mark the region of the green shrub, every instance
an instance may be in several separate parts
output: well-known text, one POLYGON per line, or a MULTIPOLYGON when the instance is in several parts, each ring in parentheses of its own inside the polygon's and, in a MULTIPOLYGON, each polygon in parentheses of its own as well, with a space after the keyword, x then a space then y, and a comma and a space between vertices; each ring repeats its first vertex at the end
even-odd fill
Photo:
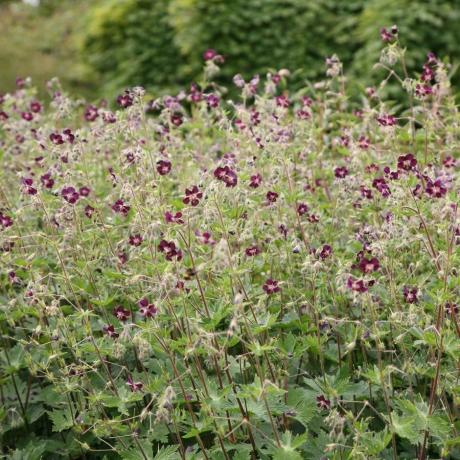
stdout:
POLYGON ((151 87, 172 87, 181 81, 181 73, 182 59, 173 42, 173 30, 168 23, 167 8, 168 0, 108 0, 96 3, 90 14, 88 30, 84 40, 83 49, 89 63, 104 79, 102 83, 107 90, 117 90, 125 86, 140 85, 151 87))

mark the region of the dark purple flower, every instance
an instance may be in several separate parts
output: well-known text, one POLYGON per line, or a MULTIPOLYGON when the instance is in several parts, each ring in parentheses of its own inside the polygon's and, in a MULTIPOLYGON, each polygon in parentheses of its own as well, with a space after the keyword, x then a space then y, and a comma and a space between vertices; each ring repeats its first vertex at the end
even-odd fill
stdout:
POLYGON ((450 302, 449 302, 445 304, 445 311, 446 315, 450 317, 458 315, 459 311, 459 309, 458 305, 450 302))
POLYGON ((117 104, 123 108, 127 108, 133 105, 133 98, 132 94, 128 91, 125 91, 124 93, 118 96, 116 100, 117 104))
POLYGON ((210 94, 206 96, 206 102, 208 107, 211 108, 215 108, 219 106, 220 100, 218 96, 214 94, 210 94))
POLYGON ((201 243, 207 245, 213 245, 215 244, 215 240, 212 237, 211 233, 207 231, 201 233, 197 230, 195 233, 195 234, 201 243))
POLYGON ((94 214, 95 210, 91 205, 86 205, 86 207, 84 209, 85 216, 88 218, 92 218, 93 214, 94 214))
POLYGON ((368 291, 368 285, 364 280, 351 277, 349 277, 347 281, 347 287, 352 290, 356 292, 363 293, 368 291))
POLYGON ((174 257, 179 262, 182 258, 182 251, 178 248, 177 248, 175 243, 171 241, 169 242, 163 239, 159 242, 158 248, 160 252, 164 253, 166 260, 171 261, 172 261, 174 257))
POLYGON ((40 102, 35 100, 30 103, 30 108, 31 112, 36 113, 40 113, 42 109, 42 106, 40 102))
POLYGON ((80 188, 79 191, 80 196, 86 197, 89 196, 89 195, 91 191, 89 187, 85 186, 84 186, 80 188))
POLYGON ((130 235, 129 238, 129 243, 132 247, 133 246, 137 247, 141 245, 143 241, 143 237, 139 234, 134 234, 136 235, 130 235))
POLYGON ((443 165, 447 168, 452 168, 456 166, 456 159, 451 156, 447 156, 443 161, 443 165))
POLYGON ((270 203, 275 203, 277 200, 279 196, 279 194, 273 191, 268 191, 266 195, 267 201, 270 203))
POLYGON ((396 125, 397 121, 395 117, 389 114, 382 114, 376 118, 378 123, 382 126, 384 127, 388 127, 396 125))
POLYGON ((111 338, 115 339, 119 337, 119 335, 115 330, 114 326, 112 325, 106 325, 103 327, 103 331, 111 338))
POLYGON ((437 179, 434 181, 430 180, 427 182, 425 190, 427 194, 433 197, 440 198, 447 194, 447 189, 445 185, 441 179, 437 179))
POLYGON ((55 182, 51 175, 52 174, 48 172, 41 176, 40 179, 43 186, 44 187, 50 189, 53 187, 55 182))
POLYGON ((61 192, 61 195, 64 199, 66 201, 70 204, 75 204, 78 200, 80 196, 79 194, 74 187, 70 186, 68 187, 64 187, 61 192))
POLYGON ((225 183, 226 187, 235 187, 237 184, 237 176, 235 172, 228 166, 227 165, 225 166, 216 168, 214 172, 214 177, 221 181, 225 183))
POLYGON ((142 298, 142 299, 138 301, 139 311, 141 315, 145 318, 150 318, 155 316, 158 312, 158 308, 153 304, 149 303, 148 299, 146 298, 142 298))
POLYGON ((381 177, 373 180, 372 186, 378 190, 381 194, 383 197, 387 197, 392 194, 391 193, 390 189, 386 181, 383 177, 381 177))
POLYGON ((6 215, 1 212, 0 213, 0 225, 1 225, 3 229, 7 228, 13 225, 13 220, 10 216, 6 215))
POLYGON ((281 289, 279 286, 279 282, 270 278, 266 280, 263 286, 263 290, 269 295, 271 295, 280 291, 281 289))
POLYGON ((171 171, 172 165, 170 161, 166 160, 160 160, 156 162, 157 166, 157 172, 161 175, 166 175, 171 171))
POLYGON ((121 214, 125 216, 127 215, 130 209, 130 206, 125 204, 123 200, 122 199, 118 199, 112 206, 112 210, 116 213, 121 214))
POLYGON ((409 153, 408 154, 399 156, 397 165, 399 169, 405 170, 406 171, 410 171, 414 170, 417 165, 417 161, 414 156, 413 154, 409 153))
POLYGON ((258 173, 256 174, 251 176, 250 178, 250 182, 249 186, 252 188, 257 188, 261 185, 262 181, 262 176, 258 173))
POLYGON ((324 410, 329 410, 331 406, 331 401, 327 399, 326 398, 324 395, 321 395, 316 397, 317 407, 324 410))
POLYGON ((204 50, 203 57, 204 61, 206 61, 213 60, 218 54, 216 50, 210 48, 205 51, 204 50))
POLYGON ((25 178, 23 179, 22 180, 23 192, 29 195, 35 195, 37 194, 37 190, 34 186, 33 188, 33 179, 31 178, 25 178))
POLYGON ((126 309, 122 306, 117 306, 113 311, 114 316, 118 317, 116 318, 123 322, 127 320, 130 316, 131 315, 130 311, 126 309))
POLYGON ((93 105, 88 105, 85 109, 84 116, 85 120, 91 122, 95 121, 98 117, 99 115, 98 108, 93 105))
POLYGON ((358 140, 358 145, 361 149, 366 150, 369 148, 370 144, 370 139, 364 136, 360 136, 358 140))
POLYGON ((375 257, 369 258, 369 259, 365 257, 361 257, 358 266, 359 270, 366 274, 371 273, 378 270, 380 268, 380 264, 377 258, 375 257))
POLYGON ((410 304, 417 303, 419 299, 418 298, 418 288, 413 288, 405 286, 404 288, 403 286, 403 295, 406 302, 410 304))
POLYGON ((258 247, 259 246, 253 245, 255 246, 251 246, 245 249, 245 254, 250 257, 258 255, 261 251, 258 247))
POLYGON ((196 206, 199 204, 199 200, 202 198, 203 194, 195 184, 191 187, 186 189, 185 192, 185 196, 183 199, 183 203, 188 205, 189 204, 192 206, 196 206))
POLYGON ((336 169, 335 167, 334 173, 336 178, 345 178, 349 173, 348 169, 345 167, 337 167, 336 169))
POLYGON ((327 244, 323 246, 319 254, 321 259, 324 260, 329 257, 332 253, 332 247, 329 245, 327 244))
POLYGON ((309 207, 304 203, 299 203, 297 206, 297 212, 299 216, 303 216, 305 214, 309 211, 309 207))
POLYGON ((172 124, 177 127, 181 126, 183 123, 183 115, 180 113, 175 113, 173 114, 172 114, 170 119, 172 124))
POLYGON ((32 112, 21 112, 21 116, 24 120, 29 122, 33 120, 34 117, 32 112))
POLYGON ((138 382, 134 382, 131 377, 132 376, 129 376, 126 383, 130 388, 132 392, 141 391, 143 387, 143 383, 139 381, 138 382))
POLYGON ((74 140, 75 140, 75 136, 69 128, 67 128, 63 130, 63 134, 62 135, 63 139, 71 144, 73 144, 74 140))
POLYGON ((184 222, 184 220, 182 218, 182 214, 181 212, 177 212, 174 214, 168 211, 166 211, 164 215, 165 221, 168 223, 172 223, 183 224, 184 222))
POLYGON ((55 133, 51 133, 49 137, 49 138, 54 145, 60 145, 64 144, 64 140, 61 134, 55 133))
POLYGON ((290 102, 287 96, 283 95, 281 95, 275 97, 276 103, 278 107, 281 107, 285 108, 289 107, 290 103, 290 102))

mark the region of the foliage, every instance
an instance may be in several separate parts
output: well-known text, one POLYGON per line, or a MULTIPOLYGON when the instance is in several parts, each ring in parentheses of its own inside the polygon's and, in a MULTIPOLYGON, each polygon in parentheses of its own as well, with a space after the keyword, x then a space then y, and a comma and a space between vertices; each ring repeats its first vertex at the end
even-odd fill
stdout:
POLYGON ((460 218, 458 212, 459 187, 460 115, 450 93, 445 63, 429 54, 422 73, 404 81, 405 53, 394 30, 387 35, 382 57, 388 73, 376 91, 363 91, 357 105, 348 97, 340 59, 328 59, 326 78, 299 91, 290 91, 289 75, 278 70, 247 84, 237 78, 238 98, 223 103, 224 90, 212 81, 222 65, 221 55, 208 55, 200 87, 150 100, 142 88, 127 89, 117 97, 118 110, 71 99, 54 79, 48 86, 49 100, 41 101, 29 81, 19 81, 16 89, 0 98, 0 434, 2 454, 11 459, 244 460, 460 459, 458 404, 460 218), (410 109, 402 111, 383 98, 388 74, 402 82, 410 109))
MULTIPOLYGON (((75 93, 85 96, 93 95, 95 91, 92 80, 88 76, 79 54, 78 37, 81 32, 82 25, 77 19, 84 16, 89 4, 84 0, 76 0, 72 2, 61 2, 52 9, 48 1, 40 8, 14 3, 4 5, 0 4, 0 28, 2 32, 0 39, 0 93, 14 89, 16 77, 22 78, 31 77, 36 84, 41 88, 45 82, 57 75, 65 85, 75 93)), ((42 91, 43 96, 47 93, 42 91)))
POLYGON ((150 87, 159 88, 166 88, 179 84, 181 80, 181 71, 182 59, 178 50, 174 45, 173 30, 168 21, 167 8, 168 0, 106 0, 101 2, 96 2, 90 13, 82 51, 87 57, 89 63, 103 78, 103 86, 108 90, 118 89, 127 85, 140 84, 150 87))

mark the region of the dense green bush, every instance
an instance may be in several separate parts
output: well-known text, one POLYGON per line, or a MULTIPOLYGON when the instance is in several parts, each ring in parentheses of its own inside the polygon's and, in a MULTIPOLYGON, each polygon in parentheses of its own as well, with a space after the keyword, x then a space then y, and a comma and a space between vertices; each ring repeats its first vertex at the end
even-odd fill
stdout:
POLYGON ((377 81, 382 75, 368 71, 378 57, 381 40, 379 34, 380 27, 398 24, 405 41, 412 51, 406 56, 409 70, 420 67, 426 52, 432 51, 443 56, 449 55, 455 63, 460 56, 457 45, 460 38, 460 30, 457 26, 460 11, 455 0, 390 0, 358 0, 346 2, 334 0, 158 0, 154 2, 142 0, 105 0, 97 3, 93 9, 84 49, 90 64, 107 79, 113 88, 141 84, 150 88, 164 87, 168 89, 184 82, 184 78, 197 78, 201 69, 203 50, 214 48, 224 55, 227 62, 219 81, 227 82, 239 71, 246 79, 257 73, 263 74, 271 69, 287 68, 296 74, 296 80, 315 79, 324 74, 324 59, 329 55, 338 54, 346 67, 359 77, 363 85, 377 81))
POLYGON ((83 46, 83 51, 89 63, 103 78, 102 84, 107 89, 117 89, 121 87, 140 84, 150 87, 157 87, 167 88, 175 85, 181 81, 181 71, 182 59, 173 42, 173 30, 169 24, 167 13, 168 0, 107 0, 96 2, 90 13, 89 24, 83 46))

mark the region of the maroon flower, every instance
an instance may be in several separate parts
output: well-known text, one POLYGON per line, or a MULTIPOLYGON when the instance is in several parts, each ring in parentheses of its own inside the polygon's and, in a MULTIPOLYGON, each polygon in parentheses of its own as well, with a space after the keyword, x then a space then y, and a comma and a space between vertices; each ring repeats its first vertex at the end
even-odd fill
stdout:
POLYGON ((206 101, 208 108, 215 108, 219 106, 220 100, 218 96, 214 94, 210 94, 206 96, 206 101))
POLYGON ((370 144, 370 139, 364 136, 360 136, 358 140, 358 145, 361 149, 365 150, 369 148, 370 144))
POLYGON ((258 255, 261 251, 258 246, 254 245, 255 246, 251 246, 245 249, 245 252, 246 256, 250 257, 258 255))
POLYGON ((168 223, 172 223, 183 224, 184 222, 184 220, 182 218, 182 214, 181 212, 177 212, 174 214, 168 211, 166 211, 164 215, 165 221, 168 223))
POLYGON ((13 225, 13 219, 9 216, 6 215, 1 212, 0 213, 0 225, 1 225, 3 229, 7 228, 13 225))
POLYGON ((204 50, 203 57, 204 61, 206 61, 213 60, 218 54, 216 50, 210 48, 205 51, 204 50))
POLYGON ((348 169, 345 167, 337 167, 336 169, 335 167, 334 173, 336 178, 345 178, 349 173, 348 169))
POLYGON ((323 246, 320 252, 320 258, 324 260, 329 257, 332 253, 332 247, 329 245, 327 244, 323 246))
POLYGON ((89 195, 91 191, 89 187, 85 186, 84 186, 80 188, 79 191, 80 196, 86 197, 89 196, 89 195))
POLYGON ((201 233, 197 230, 195 233, 195 234, 201 243, 207 245, 213 245, 215 244, 215 240, 212 237, 211 233, 207 231, 201 233))
POLYGON ((261 185, 262 181, 262 176, 258 173, 256 174, 251 176, 250 178, 250 182, 249 186, 252 188, 257 188, 261 185))
POLYGON ((458 305, 450 302, 447 302, 445 306, 445 311, 446 315, 450 317, 458 315, 459 311, 459 309, 458 305))
POLYGON ((155 164, 157 164, 157 168, 156 168, 158 173, 163 176, 163 175, 167 175, 171 170, 172 166, 171 162, 167 160, 160 160, 155 164))
POLYGON ((297 212, 299 216, 303 216, 305 214, 309 211, 309 207, 304 203, 299 203, 297 207, 297 212))
POLYGON ((49 138, 54 145, 60 145, 64 144, 64 140, 61 134, 55 133, 51 133, 49 137, 49 138))
POLYGON ((178 127, 182 125, 183 121, 183 115, 180 113, 175 113, 171 115, 171 122, 174 126, 178 127))
POLYGON ((98 109, 98 108, 93 105, 88 105, 85 110, 84 115, 85 120, 91 122, 95 121, 98 117, 99 116, 98 109))
POLYGON ((78 200, 80 196, 79 194, 74 187, 70 186, 68 187, 64 187, 61 192, 61 195, 64 199, 66 201, 70 204, 75 204, 78 200))
POLYGON ((112 325, 106 325, 103 327, 103 331, 111 338, 115 339, 119 337, 119 335, 115 330, 114 326, 112 325))
POLYGON ((373 195, 371 190, 365 186, 361 184, 360 189, 361 196, 367 199, 372 199, 373 195))
POLYGON ((443 165, 447 168, 452 168, 456 166, 456 159, 451 156, 447 156, 443 161, 443 165))
POLYGON ((434 181, 429 180, 427 183, 425 190, 427 194, 433 197, 440 198, 447 194, 447 189, 441 179, 437 179, 434 181))
POLYGON ((331 406, 331 401, 327 399, 326 398, 324 395, 321 395, 316 397, 317 407, 324 410, 329 410, 331 406))
POLYGON ((408 154, 399 156, 397 165, 399 169, 405 170, 406 171, 410 171, 414 170, 417 164, 417 160, 415 158, 413 154, 409 153, 408 154))
POLYGON ((40 180, 43 186, 44 187, 50 189, 54 186, 55 181, 54 180, 51 176, 51 173, 46 173, 40 177, 40 180))
POLYGON ((290 102, 287 96, 283 95, 279 95, 281 96, 276 96, 275 100, 278 107, 282 107, 285 108, 289 107, 290 103, 290 102))
POLYGON ((266 280, 263 286, 263 290, 269 295, 271 295, 280 291, 281 289, 279 286, 279 282, 270 278, 266 280))
POLYGON ((202 198, 203 194, 196 185, 193 186, 185 190, 185 196, 183 199, 183 203, 188 205, 189 203, 193 206, 197 206, 199 204, 199 200, 202 198))
POLYGON ((128 256, 126 252, 122 251, 120 251, 117 255, 118 260, 121 265, 124 265, 128 260, 128 256))
POLYGON ((92 206, 88 205, 87 204, 84 210, 85 216, 88 218, 92 218, 93 214, 94 214, 95 210, 92 206))
POLYGON ((40 113, 42 109, 42 106, 40 102, 35 100, 30 103, 30 108, 31 112, 36 113, 40 113))
POLYGON ((182 251, 178 248, 176 247, 175 243, 171 241, 169 242, 163 239, 164 240, 161 240, 158 246, 159 251, 165 254, 165 256, 166 260, 171 261, 172 261, 174 257, 179 262, 182 258, 182 251))
POLYGON ((380 264, 377 258, 374 257, 372 258, 361 257, 358 266, 359 270, 366 274, 371 273, 378 270, 380 268, 380 264))
POLYGON ((368 286, 366 282, 364 280, 351 277, 349 277, 347 281, 347 287, 352 290, 356 292, 363 293, 368 291, 368 286))
POLYGON ((26 121, 32 121, 34 117, 32 112, 21 112, 21 117, 26 121))
POLYGON ((22 180, 23 192, 29 195, 35 195, 37 194, 37 190, 34 186, 33 188, 33 179, 31 178, 25 178, 23 179, 22 180))
POLYGON ((386 181, 383 177, 381 177, 373 180, 372 186, 378 190, 381 194, 383 197, 387 197, 392 194, 391 193, 390 189, 386 181))
POLYGON ((112 206, 112 210, 116 213, 121 214, 125 217, 128 213, 130 209, 130 206, 125 204, 123 200, 122 199, 118 199, 112 206))
POLYGON ((397 121, 395 117, 389 114, 382 114, 376 118, 378 123, 382 126, 384 127, 388 127, 396 125, 397 121))
POLYGON ((268 191, 266 195, 266 197, 269 203, 275 203, 277 200, 279 196, 279 194, 273 191, 268 191))
POLYGON ((116 100, 117 104, 123 108, 125 108, 129 107, 134 104, 133 103, 133 98, 132 94, 128 91, 125 91, 124 93, 118 96, 116 100))
POLYGON ((235 172, 228 166, 224 166, 222 167, 218 167, 214 172, 214 177, 221 181, 225 183, 226 187, 235 187, 237 184, 237 176, 235 172))
POLYGON ((148 299, 146 298, 142 298, 142 299, 138 301, 139 311, 141 315, 145 318, 150 318, 155 316, 158 312, 158 311, 157 307, 153 304, 149 303, 148 299))
POLYGON ((138 382, 134 382, 131 377, 132 376, 129 376, 126 383, 130 388, 132 392, 141 391, 143 387, 143 383, 139 381, 138 382))
POLYGON ((75 136, 72 132, 71 129, 68 128, 63 130, 63 134, 62 135, 63 139, 71 144, 73 144, 74 140, 75 140, 75 136))
POLYGON ((133 246, 137 247, 141 245, 143 241, 143 237, 139 234, 134 234, 136 235, 130 235, 129 238, 129 243, 132 247, 133 246))
POLYGON ((404 288, 403 286, 403 295, 406 302, 410 304, 417 303, 419 299, 418 298, 418 288, 413 288, 405 286, 404 288))
POLYGON ((117 318, 118 319, 123 322, 127 320, 131 314, 129 310, 126 309, 122 306, 117 306, 113 311, 113 313, 117 318))

